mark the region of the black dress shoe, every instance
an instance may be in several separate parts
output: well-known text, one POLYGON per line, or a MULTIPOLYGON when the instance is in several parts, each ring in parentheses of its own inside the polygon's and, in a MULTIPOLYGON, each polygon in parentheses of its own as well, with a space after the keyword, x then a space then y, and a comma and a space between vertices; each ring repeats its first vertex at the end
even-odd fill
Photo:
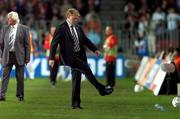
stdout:
POLYGON ((84 109, 80 106, 73 106, 72 109, 84 109))
POLYGON ((20 101, 24 101, 24 97, 18 97, 19 102, 20 101))
POLYGON ((113 92, 113 88, 110 86, 106 86, 104 89, 99 91, 100 95, 103 96, 111 94, 113 92))
POLYGON ((0 97, 0 101, 5 101, 6 100, 5 97, 0 97))
POLYGON ((56 85, 56 81, 51 81, 51 85, 54 86, 56 85))

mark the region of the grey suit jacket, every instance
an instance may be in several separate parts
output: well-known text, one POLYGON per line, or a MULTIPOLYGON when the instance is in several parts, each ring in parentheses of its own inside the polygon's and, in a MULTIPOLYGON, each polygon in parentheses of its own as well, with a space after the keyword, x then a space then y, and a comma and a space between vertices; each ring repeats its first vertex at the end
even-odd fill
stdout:
MULTIPOLYGON (((14 47, 16 58, 18 65, 24 65, 25 63, 25 61, 29 61, 30 59, 30 41, 29 28, 27 26, 20 24, 18 24, 16 35, 14 46, 14 47)), ((9 42, 9 36, 10 26, 6 26, 8 25, 4 26, 1 30, 0 39, 0 56, 1 62, 3 66, 7 65, 7 64, 9 60, 9 50, 8 46, 9 42)))

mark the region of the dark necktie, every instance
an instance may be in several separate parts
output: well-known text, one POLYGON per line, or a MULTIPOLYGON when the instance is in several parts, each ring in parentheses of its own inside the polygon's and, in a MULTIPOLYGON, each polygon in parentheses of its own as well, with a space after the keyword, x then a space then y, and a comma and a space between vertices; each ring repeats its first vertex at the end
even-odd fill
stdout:
POLYGON ((79 41, 75 33, 75 31, 73 27, 74 26, 71 26, 72 36, 74 40, 74 51, 77 52, 80 50, 79 41))

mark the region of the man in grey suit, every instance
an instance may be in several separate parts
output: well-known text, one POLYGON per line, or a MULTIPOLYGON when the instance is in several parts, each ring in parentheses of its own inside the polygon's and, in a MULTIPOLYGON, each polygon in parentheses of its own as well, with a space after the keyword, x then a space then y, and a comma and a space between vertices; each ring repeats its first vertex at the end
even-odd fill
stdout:
POLYGON ((4 101, 6 100, 5 95, 7 91, 8 84, 10 76, 10 73, 12 69, 13 65, 15 65, 16 69, 15 71, 17 83, 17 86, 16 95, 19 101, 23 101, 24 99, 24 65, 28 63, 30 59, 30 41, 29 28, 19 23, 20 19, 19 21, 18 13, 13 11, 7 14, 7 21, 8 25, 3 27, 1 31, 0 40, 0 62, 2 65, 2 78, 0 90, 0 101, 4 101))

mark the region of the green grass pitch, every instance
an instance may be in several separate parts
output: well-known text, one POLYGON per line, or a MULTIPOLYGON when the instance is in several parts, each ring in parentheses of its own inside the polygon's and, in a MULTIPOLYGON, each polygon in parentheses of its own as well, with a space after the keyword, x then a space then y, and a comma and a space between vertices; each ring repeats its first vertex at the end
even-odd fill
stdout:
MULTIPOLYGON (((134 84, 134 80, 130 78, 121 80, 117 80, 116 85, 114 91, 111 95, 105 96, 100 96, 94 87, 87 81, 82 82, 81 89, 81 102, 82 100, 81 106, 84 108, 81 110, 75 110, 71 109, 71 82, 64 82, 59 79, 55 88, 51 86, 48 79, 25 80, 25 102, 19 102, 15 96, 16 84, 16 80, 12 79, 9 83, 8 90, 5 102, 0 102, 0 119, 180 119, 180 108, 174 108, 171 103, 172 100, 175 95, 166 95, 154 96, 152 92, 151 92, 146 89, 140 93, 133 93, 134 84), (167 111, 162 111, 155 108, 154 105, 157 103, 163 105, 167 111)), ((103 80, 99 80, 104 84, 106 82, 103 80)))

